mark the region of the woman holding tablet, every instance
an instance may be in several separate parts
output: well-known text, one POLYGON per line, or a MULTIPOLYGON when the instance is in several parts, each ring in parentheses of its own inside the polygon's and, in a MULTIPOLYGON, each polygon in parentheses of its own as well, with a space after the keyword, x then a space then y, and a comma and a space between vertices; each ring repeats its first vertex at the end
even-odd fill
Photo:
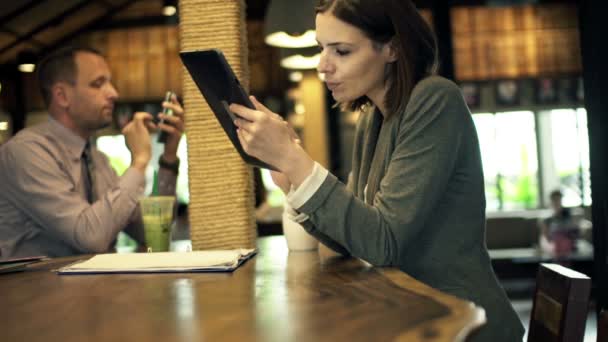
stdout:
POLYGON ((352 169, 346 186, 308 156, 284 121, 252 98, 256 111, 234 104, 229 108, 244 119, 235 120, 240 141, 245 152, 281 170, 272 176, 286 193, 291 217, 324 244, 338 252, 363 259, 374 265, 398 267, 410 275, 440 290, 473 302, 485 309, 488 322, 473 334, 471 341, 521 341, 524 330, 494 274, 485 244, 485 194, 479 144, 471 115, 456 84, 436 75, 437 53, 435 37, 410 0, 321 0, 317 6, 316 33, 322 56, 318 68, 335 100, 348 109, 361 111, 355 135, 352 169))

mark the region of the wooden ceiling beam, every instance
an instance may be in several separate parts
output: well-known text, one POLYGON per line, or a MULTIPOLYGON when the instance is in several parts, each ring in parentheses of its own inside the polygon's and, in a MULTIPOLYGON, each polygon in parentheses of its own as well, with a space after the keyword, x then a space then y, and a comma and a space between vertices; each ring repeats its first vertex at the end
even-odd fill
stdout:
POLYGON ((14 17, 23 13, 24 12, 28 11, 34 7, 43 3, 45 1, 42 1, 30 0, 23 5, 14 10, 7 14, 1 17, 0 18, 0 23, 4 23, 10 20, 14 17))
POLYGON ((52 43, 48 48, 41 51, 41 55, 49 51, 70 41, 76 37, 84 33, 97 28, 105 23, 109 20, 115 15, 128 7, 139 0, 128 0, 119 5, 114 6, 107 10, 105 14, 97 19, 77 30, 52 43))
POLYGON ((30 40, 34 36, 39 33, 61 21, 65 18, 77 13, 81 9, 86 6, 90 3, 88 0, 84 0, 69 8, 65 11, 60 13, 49 20, 44 22, 20 37, 14 41, 6 45, 0 49, 0 55, 25 41, 30 40))
MULTIPOLYGON (((16 37, 20 37, 20 34, 9 28, 5 27, 0 27, 0 31, 10 34, 16 37)), ((38 40, 34 39, 30 39, 30 42, 35 45, 36 45, 40 48, 42 48, 46 47, 46 44, 43 43, 38 40)))

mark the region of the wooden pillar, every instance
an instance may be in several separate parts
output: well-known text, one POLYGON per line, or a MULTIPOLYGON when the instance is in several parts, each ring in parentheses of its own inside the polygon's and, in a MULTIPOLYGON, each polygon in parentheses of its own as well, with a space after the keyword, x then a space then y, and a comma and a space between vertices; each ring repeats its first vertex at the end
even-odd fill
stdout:
MULTIPOLYGON (((244 163, 232 145, 186 70, 182 67, 183 75, 186 134, 187 135, 190 197, 189 213, 192 244, 194 250, 211 249, 254 248, 257 235, 255 222, 252 169, 244 163)), ((222 50, 244 87, 248 87, 247 41, 244 0, 180 0, 180 47, 182 51, 189 51, 213 48, 222 50)))

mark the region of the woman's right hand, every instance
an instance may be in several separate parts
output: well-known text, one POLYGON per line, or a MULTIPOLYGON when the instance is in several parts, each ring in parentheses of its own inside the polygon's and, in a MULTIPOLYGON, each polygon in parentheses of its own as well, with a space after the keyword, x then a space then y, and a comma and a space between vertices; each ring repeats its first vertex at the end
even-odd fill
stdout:
MULTIPOLYGON (((282 191, 286 194, 290 191, 291 187, 291 183, 288 178, 285 174, 279 171, 271 171, 271 176, 275 184, 280 187, 282 191)), ((293 128, 288 124, 289 131, 292 138, 294 142, 301 146, 301 140, 293 128)))
POLYGON ((277 171, 271 171, 271 176, 274 183, 281 188, 281 189, 286 195, 288 193, 291 187, 291 183, 288 178, 284 173, 277 171))
POLYGON ((312 173, 314 162, 301 146, 300 139, 290 125, 278 115, 274 113, 254 98, 249 97, 256 108, 255 110, 238 104, 230 104, 230 110, 239 116, 234 122, 237 127, 237 134, 244 151, 248 154, 275 167, 289 179, 290 184, 280 179, 283 177, 276 177, 283 191, 288 192, 292 184, 297 187, 312 173))

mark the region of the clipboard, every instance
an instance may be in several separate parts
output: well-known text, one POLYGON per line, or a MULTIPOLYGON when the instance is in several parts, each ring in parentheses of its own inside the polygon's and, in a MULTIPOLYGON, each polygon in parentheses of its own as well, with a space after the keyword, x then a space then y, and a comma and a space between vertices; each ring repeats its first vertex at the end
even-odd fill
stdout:
POLYGON ((254 106, 250 101, 246 92, 241 85, 238 79, 221 51, 217 49, 210 49, 208 50, 203 50, 184 52, 180 52, 180 58, 206 101, 210 107, 231 142, 243 160, 247 163, 251 165, 272 170, 276 170, 276 168, 258 159, 247 154, 243 149, 236 133, 237 129, 233 122, 238 116, 229 110, 229 104, 236 103, 255 110, 254 106))
POLYGON ((0 274, 15 272, 22 271, 26 269, 27 265, 28 265, 34 262, 32 261, 28 261, 24 262, 21 262, 5 264, 1 264, 0 267, 0 274))
POLYGON ((48 258, 48 257, 43 255, 39 255, 37 256, 21 257, 2 259, 0 259, 0 265, 2 265, 21 262, 34 262, 44 260, 48 258))
POLYGON ((27 265, 33 264, 48 258, 45 256, 32 256, 30 257, 21 257, 6 259, 0 259, 0 274, 14 272, 22 271, 26 269, 27 265))
POLYGON ((111 254, 99 254, 85 260, 81 260, 58 269, 56 272, 61 275, 133 273, 188 273, 211 272, 232 272, 257 253, 257 249, 236 249, 234 250, 217 250, 186 252, 168 252, 111 254))

